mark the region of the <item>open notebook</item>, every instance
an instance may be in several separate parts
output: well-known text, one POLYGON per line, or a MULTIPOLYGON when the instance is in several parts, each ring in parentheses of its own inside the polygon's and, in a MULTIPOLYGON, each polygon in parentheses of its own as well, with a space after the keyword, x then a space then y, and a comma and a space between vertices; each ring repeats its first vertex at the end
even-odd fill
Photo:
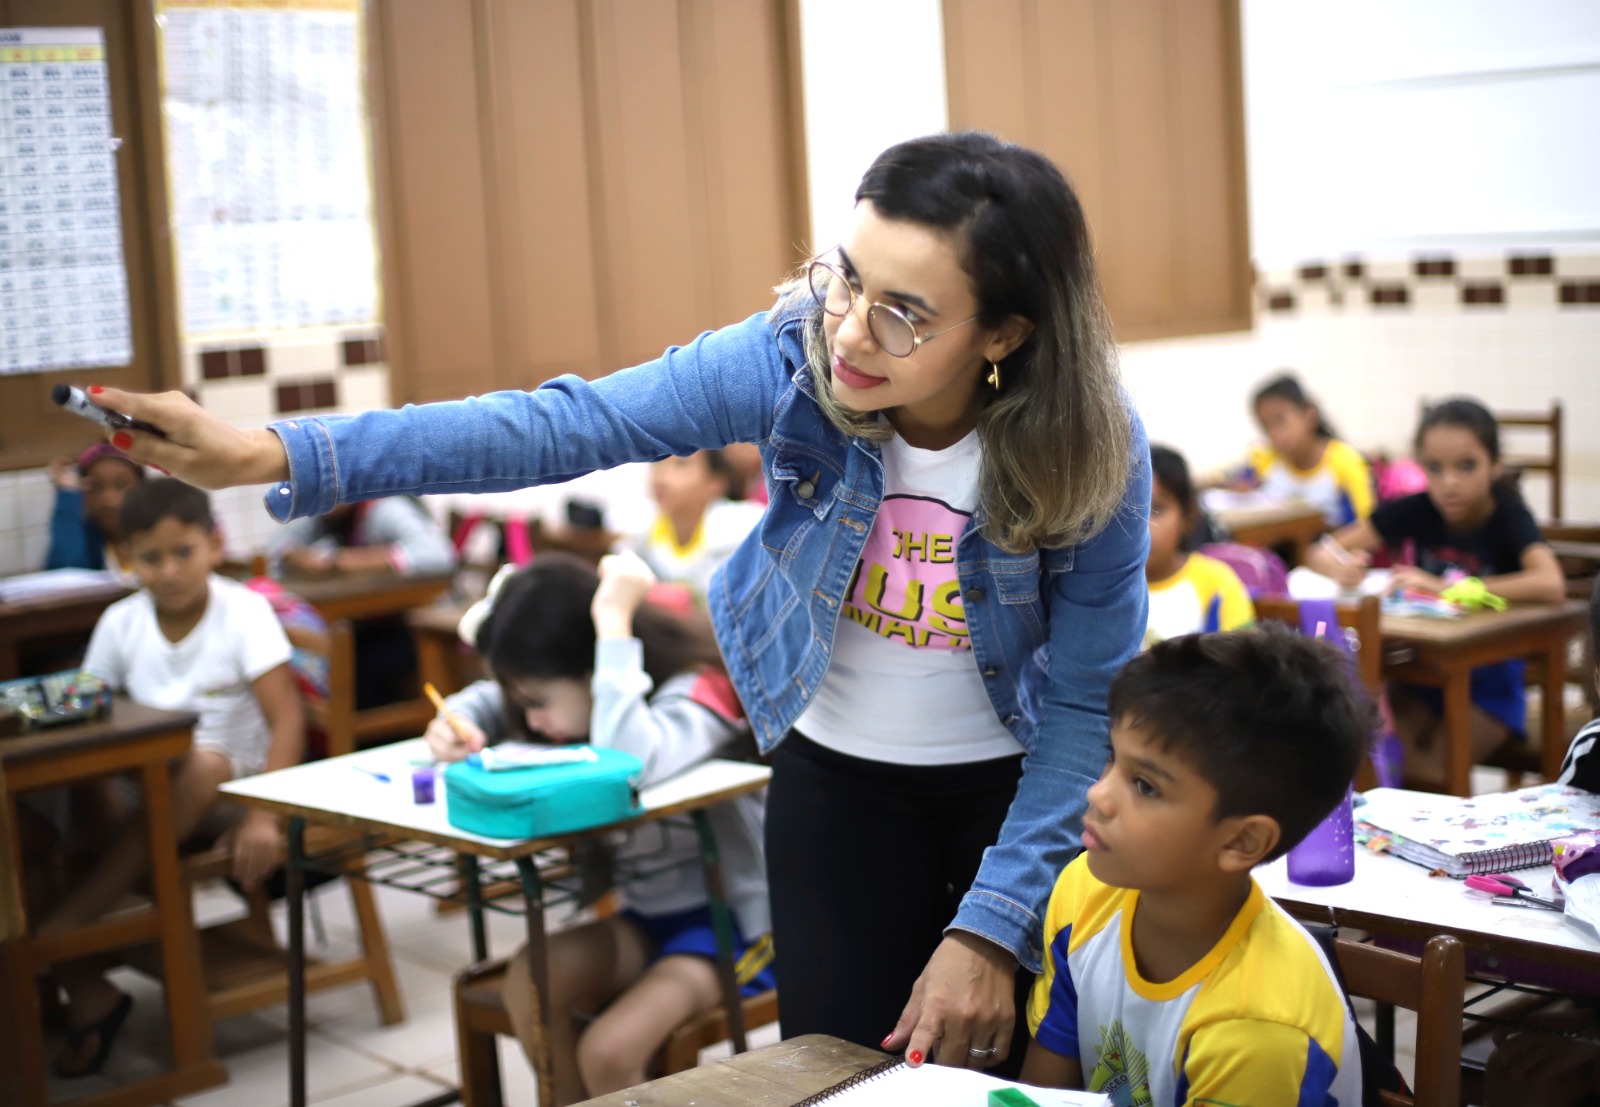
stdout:
POLYGON ((1380 788, 1365 792, 1366 803, 1358 809, 1355 817, 1390 836, 1389 851, 1414 862, 1443 870, 1453 878, 1550 864, 1553 840, 1583 831, 1600 830, 1600 796, 1554 783, 1461 799, 1380 788))
POLYGON ((1005 1088, 1017 1089, 1040 1107, 1109 1107, 1109 1097, 1099 1093, 1039 1088, 999 1079, 977 1070, 956 1069, 929 1064, 913 1068, 896 1058, 864 1071, 796 1105, 825 1104, 841 1107, 902 1107, 908 1103, 921 1107, 987 1107, 989 1092, 1005 1088))

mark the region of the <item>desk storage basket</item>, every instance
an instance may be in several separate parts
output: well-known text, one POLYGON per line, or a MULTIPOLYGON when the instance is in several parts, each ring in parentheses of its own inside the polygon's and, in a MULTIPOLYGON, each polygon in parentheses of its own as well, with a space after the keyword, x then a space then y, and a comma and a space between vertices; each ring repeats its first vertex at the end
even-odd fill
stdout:
POLYGON ((630 754, 610 749, 595 749, 595 761, 493 771, 465 762, 451 764, 443 774, 448 823, 453 827, 489 837, 520 839, 567 834, 627 819, 642 813, 635 784, 643 769, 642 761, 630 754))

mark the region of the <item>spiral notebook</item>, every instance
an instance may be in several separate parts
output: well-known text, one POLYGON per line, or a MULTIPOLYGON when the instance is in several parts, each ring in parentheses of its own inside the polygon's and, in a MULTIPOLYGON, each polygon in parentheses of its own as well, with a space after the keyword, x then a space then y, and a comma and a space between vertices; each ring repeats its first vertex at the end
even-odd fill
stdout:
POLYGON ((1600 795, 1557 784, 1546 784, 1509 792, 1458 798, 1380 788, 1365 793, 1366 803, 1356 811, 1356 818, 1390 837, 1389 852, 1455 877, 1533 867, 1551 863, 1553 841, 1576 833, 1600 830, 1600 795))
POLYGON ((819 1104, 841 1107, 902 1107, 908 1103, 921 1107, 985 1107, 990 1092, 1005 1088, 1017 1089, 1040 1107, 1109 1107, 1111 1100, 1101 1093, 1040 1088, 1003 1080, 975 1070, 949 1068, 928 1064, 913 1068, 897 1058, 891 1058, 800 1102, 796 1107, 819 1104))

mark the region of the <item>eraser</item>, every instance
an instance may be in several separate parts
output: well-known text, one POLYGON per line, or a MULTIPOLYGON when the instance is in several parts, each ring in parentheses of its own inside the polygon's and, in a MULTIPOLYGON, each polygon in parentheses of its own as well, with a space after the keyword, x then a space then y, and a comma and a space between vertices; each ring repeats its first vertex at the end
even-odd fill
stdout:
POLYGON ((1035 1101, 1017 1088, 1003 1088, 990 1091, 988 1095, 987 1107, 1040 1107, 1035 1101))

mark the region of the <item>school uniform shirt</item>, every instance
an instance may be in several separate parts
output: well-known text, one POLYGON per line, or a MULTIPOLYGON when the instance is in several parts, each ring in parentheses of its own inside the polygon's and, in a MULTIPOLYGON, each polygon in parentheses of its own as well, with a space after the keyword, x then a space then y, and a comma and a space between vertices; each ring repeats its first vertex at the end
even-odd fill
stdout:
POLYGON ((1600 747, 1600 718, 1596 718, 1581 728, 1574 738, 1564 759, 1558 778, 1559 783, 1600 794, 1600 747))
POLYGON ((252 685, 256 679, 291 660, 290 645, 267 599, 235 581, 212 574, 206 610, 195 627, 179 642, 170 642, 160 629, 153 600, 146 590, 110 605, 96 625, 82 666, 137 702, 158 708, 196 712, 193 747, 213 750, 228 758, 235 779, 262 771, 272 735, 252 685))
POLYGON ((1262 492, 1273 498, 1303 502, 1320 510, 1330 527, 1342 526, 1369 516, 1373 508, 1374 497, 1369 467, 1359 452, 1342 440, 1330 439, 1320 461, 1312 469, 1300 470, 1270 447, 1259 447, 1250 454, 1249 465, 1262 492))
POLYGON ((1178 571, 1164 580, 1149 584, 1149 611, 1144 641, 1145 648, 1167 639, 1193 633, 1236 630, 1254 623, 1255 611, 1247 591, 1235 572, 1225 563, 1200 553, 1191 553, 1178 571))
MULTIPOLYGON (((1495 507, 1486 522, 1468 532, 1453 532, 1426 492, 1382 504, 1372 515, 1370 522, 1397 563, 1410 563, 1431 574, 1446 578, 1455 575, 1486 577, 1523 571, 1522 557, 1527 548, 1544 541, 1536 523, 1519 495, 1495 492, 1495 507)), ((1521 659, 1476 668, 1471 675, 1471 701, 1518 735, 1526 728, 1526 700, 1521 659)))
POLYGON ((1172 982, 1152 983, 1140 977, 1129 937, 1140 894, 1099 882, 1082 854, 1061 873, 1046 914, 1044 971, 1035 983, 1028 1007, 1030 1032, 1043 1047, 1080 1061, 1088 1091, 1106 1093, 1117 1107, 1180 1107, 1185 1104, 1278 1105, 1360 1105, 1363 1083, 1356 1034, 1338 980, 1312 938, 1252 881, 1250 896, 1216 946, 1172 982))
POLYGON ((944 451, 915 448, 897 434, 881 444, 885 493, 844 601, 831 661, 813 700, 793 726, 819 745, 866 760, 921 765, 973 762, 1018 755, 1023 749, 994 713, 971 649, 956 562, 956 546, 977 506, 981 446, 976 429, 944 451))
POLYGON ((761 520, 764 508, 757 504, 720 500, 709 505, 689 543, 680 545, 671 519, 659 514, 647 532, 622 541, 620 545, 638 554, 662 582, 685 585, 692 590, 697 600, 704 600, 712 574, 738 547, 761 520))

